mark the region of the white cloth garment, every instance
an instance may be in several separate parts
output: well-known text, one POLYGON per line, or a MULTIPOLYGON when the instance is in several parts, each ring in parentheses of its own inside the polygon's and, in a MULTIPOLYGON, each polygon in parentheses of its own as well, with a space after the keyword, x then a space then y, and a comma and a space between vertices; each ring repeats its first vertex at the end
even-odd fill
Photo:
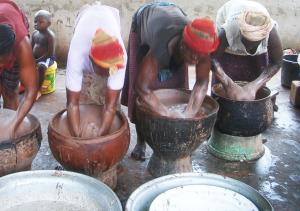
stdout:
POLYGON ((97 29, 100 28, 102 29, 111 36, 117 37, 123 49, 124 53, 124 68, 119 69, 115 74, 111 75, 107 78, 107 85, 109 89, 116 90, 121 90, 124 84, 125 71, 127 60, 127 55, 125 47, 121 35, 120 18, 118 9, 96 3, 96 4, 85 6, 80 12, 76 19, 75 24, 74 34, 71 41, 68 56, 66 75, 66 86, 70 91, 79 92, 82 88, 83 72, 94 72, 92 62, 89 56, 92 40, 97 29))

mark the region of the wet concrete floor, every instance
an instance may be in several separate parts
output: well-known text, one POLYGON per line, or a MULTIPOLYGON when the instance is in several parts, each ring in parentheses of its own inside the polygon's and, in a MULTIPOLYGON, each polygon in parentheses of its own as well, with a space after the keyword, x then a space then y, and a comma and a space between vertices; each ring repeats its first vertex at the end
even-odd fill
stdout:
MULTIPOLYGON (((296 109, 291 106, 289 102, 289 90, 280 86, 280 74, 277 74, 268 85, 269 88, 280 91, 276 101, 280 111, 275 113, 275 117, 272 126, 265 131, 263 135, 267 139, 266 145, 266 151, 263 157, 256 161, 246 162, 228 162, 217 158, 208 153, 206 146, 206 142, 199 146, 192 156, 193 172, 204 172, 213 173, 230 177, 242 181, 256 189, 270 201, 275 210, 299 210, 300 204, 300 109, 296 109)), ((31 112, 38 117, 42 125, 43 139, 41 148, 33 163, 32 169, 54 169, 60 166, 52 156, 48 143, 47 131, 48 123, 55 113, 65 108, 66 100, 64 80, 64 70, 59 70, 57 76, 57 89, 54 93, 42 96, 34 106, 31 112)), ((147 171, 147 164, 152 153, 151 147, 147 147, 146 158, 145 162, 136 161, 130 158, 130 153, 135 145, 136 141, 135 125, 130 124, 131 134, 131 141, 129 149, 125 157, 118 167, 118 184, 115 191, 124 207, 130 194, 141 185, 154 178, 147 171)), ((126 106, 121 108, 126 114, 126 106)), ((191 84, 195 81, 191 79, 191 84)))

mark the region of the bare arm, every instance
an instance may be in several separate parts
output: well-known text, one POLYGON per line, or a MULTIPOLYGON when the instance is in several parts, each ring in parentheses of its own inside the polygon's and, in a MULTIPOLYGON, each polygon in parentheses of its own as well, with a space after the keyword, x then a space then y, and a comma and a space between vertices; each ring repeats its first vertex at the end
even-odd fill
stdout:
POLYGON ((35 39, 34 39, 36 31, 34 31, 30 39, 31 43, 31 44, 32 50, 35 44, 35 39))
POLYGON ((18 48, 16 52, 17 52, 17 60, 19 65, 20 71, 20 78, 25 88, 25 93, 24 97, 20 103, 15 117, 14 120, 13 128, 12 132, 14 133, 27 114, 30 110, 31 109, 36 97, 37 93, 37 74, 34 60, 31 47, 29 38, 25 37, 20 43, 18 48))
POLYGON ((69 128, 71 135, 76 137, 80 137, 82 132, 80 126, 80 114, 79 107, 80 91, 78 92, 74 92, 67 89, 66 91, 67 93, 67 115, 69 128))
POLYGON ((50 57, 54 57, 55 55, 55 46, 56 42, 55 41, 56 39, 54 33, 50 32, 49 38, 48 41, 48 49, 47 56, 50 57))
POLYGON ((158 65, 156 59, 150 54, 152 53, 148 53, 143 59, 139 67, 139 70, 136 81, 136 90, 138 94, 146 105, 153 111, 161 115, 168 116, 168 112, 167 108, 163 105, 151 89, 151 85, 156 79, 158 72, 158 65))
POLYGON ((245 87, 242 87, 235 83, 224 71, 220 64, 214 59, 212 61, 214 71, 213 72, 215 76, 220 82, 223 86, 226 96, 227 97, 233 100, 243 100, 254 99, 256 91, 254 90, 246 90, 245 87))
POLYGON ((185 113, 185 117, 192 117, 196 115, 199 111, 205 96, 207 92, 209 80, 210 64, 210 59, 208 55, 207 57, 201 58, 201 59, 196 65, 196 82, 193 88, 187 107, 185 113))
POLYGON ((277 31, 276 28, 273 28, 270 33, 269 37, 268 46, 268 54, 270 63, 268 67, 264 69, 260 76, 255 80, 249 83, 249 84, 253 89, 257 90, 263 86, 278 72, 281 67, 283 53, 282 52, 282 47, 280 39, 277 31))
POLYGON ((104 108, 102 115, 101 127, 100 127, 98 135, 101 136, 105 135, 110 132, 109 131, 110 129, 116 113, 116 109, 117 105, 121 90, 113 90, 109 88, 107 88, 106 97, 104 108))
POLYGON ((258 78, 242 87, 233 82, 226 74, 218 63, 214 62, 215 64, 214 73, 218 80, 222 83, 226 93, 227 97, 234 100, 255 100, 256 92, 263 86, 278 72, 281 67, 282 57, 282 48, 280 39, 277 30, 273 28, 269 36, 268 51, 270 62, 269 66, 264 70, 258 78))

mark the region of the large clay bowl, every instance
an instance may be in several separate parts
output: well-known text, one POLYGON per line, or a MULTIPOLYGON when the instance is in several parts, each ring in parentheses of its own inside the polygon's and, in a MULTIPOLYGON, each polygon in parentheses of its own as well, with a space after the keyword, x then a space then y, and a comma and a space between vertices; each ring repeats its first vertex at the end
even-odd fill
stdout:
MULTIPOLYGON (((147 109, 140 100, 138 97, 137 102, 137 121, 136 126, 139 137, 147 142, 153 150, 154 152, 149 162, 148 169, 153 176, 160 176, 171 173, 191 171, 190 158, 191 153, 203 142, 208 138, 216 120, 218 109, 218 104, 213 98, 206 96, 203 103, 201 112, 193 118, 172 118, 161 116, 147 109), (186 162, 180 164, 180 160, 186 160, 186 162), (179 161, 177 164, 173 163, 179 161)), ((187 90, 167 89, 162 89, 154 91, 154 92, 164 105, 169 106, 187 103, 191 92, 187 90)))
POLYGON ((20 171, 30 170, 32 162, 36 155, 40 147, 42 138, 40 123, 36 117, 31 114, 28 114, 18 128, 15 134, 16 138, 12 140, 8 138, 9 134, 5 130, 5 122, 11 120, 15 115, 15 111, 7 109, 0 109, 0 120, 1 124, 0 129, 1 133, 0 134, 0 176, 20 171))
MULTIPOLYGON (((220 84, 215 84, 212 88, 213 97, 216 99, 220 106, 220 107, 216 124, 217 129, 221 132, 229 135, 246 137, 258 135, 259 134, 266 130, 271 123, 273 118, 273 104, 271 98, 271 91, 266 87, 262 87, 257 93, 255 100, 247 101, 239 101, 230 99, 225 96, 223 86, 220 84)), ((239 82, 237 83, 243 84, 243 82, 239 82)))
MULTIPOLYGON (((126 118, 122 112, 118 111, 114 120, 109 134, 104 136, 93 138, 80 138, 71 136, 68 128, 66 110, 62 110, 56 114, 49 124, 48 131, 48 138, 50 147, 53 154, 57 160, 65 169, 87 174, 99 178, 113 188, 116 184, 116 179, 104 178, 100 175, 108 171, 115 166, 118 162, 122 160, 128 149, 130 137, 129 126, 126 118)), ((80 105, 80 115, 81 123, 84 124, 87 120, 98 124, 100 123, 100 116, 103 106, 93 105, 80 105)), ((116 174, 112 176, 116 177, 116 174)))

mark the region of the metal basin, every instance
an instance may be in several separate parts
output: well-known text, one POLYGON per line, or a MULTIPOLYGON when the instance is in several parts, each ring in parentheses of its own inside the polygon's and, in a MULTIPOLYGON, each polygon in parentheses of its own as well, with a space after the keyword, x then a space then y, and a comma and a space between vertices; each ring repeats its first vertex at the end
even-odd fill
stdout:
MULTIPOLYGON (((273 211, 271 204, 261 195, 257 191, 251 187, 243 183, 233 179, 214 174, 204 173, 185 173, 183 174, 179 174, 169 175, 155 179, 144 184, 134 191, 129 198, 127 202, 125 210, 128 211, 148 211, 155 199, 157 199, 161 194, 165 193, 170 190, 175 188, 184 187, 192 185, 199 185, 208 186, 212 189, 216 188, 216 187, 235 192, 245 197, 256 206, 258 210, 273 211)), ((213 200, 209 203, 221 203, 223 201, 213 200)), ((198 199, 194 197, 194 198, 187 199, 194 201, 198 199)), ((238 202, 234 202, 234 197, 232 198, 233 204, 238 202)), ((200 206, 198 210, 202 210, 200 206)))
MULTIPOLYGON (((262 87, 257 93, 256 99, 251 101, 242 101, 232 100, 226 97, 225 98, 223 87, 221 83, 215 84, 212 88, 212 94, 219 104, 220 108, 218 114, 216 124, 216 128, 221 132, 229 135, 236 136, 246 137, 258 135, 267 129, 271 125, 273 117, 273 107, 271 91, 266 87, 262 87)), ((242 85, 246 82, 236 82, 242 85)))
POLYGON ((44 170, 46 171, 31 171, 16 173, 0 178, 0 193, 1 211, 19 211, 23 210, 30 211, 84 211, 88 210, 93 211, 122 211, 121 203, 113 191, 100 181, 84 175, 76 173, 64 171, 44 170))

